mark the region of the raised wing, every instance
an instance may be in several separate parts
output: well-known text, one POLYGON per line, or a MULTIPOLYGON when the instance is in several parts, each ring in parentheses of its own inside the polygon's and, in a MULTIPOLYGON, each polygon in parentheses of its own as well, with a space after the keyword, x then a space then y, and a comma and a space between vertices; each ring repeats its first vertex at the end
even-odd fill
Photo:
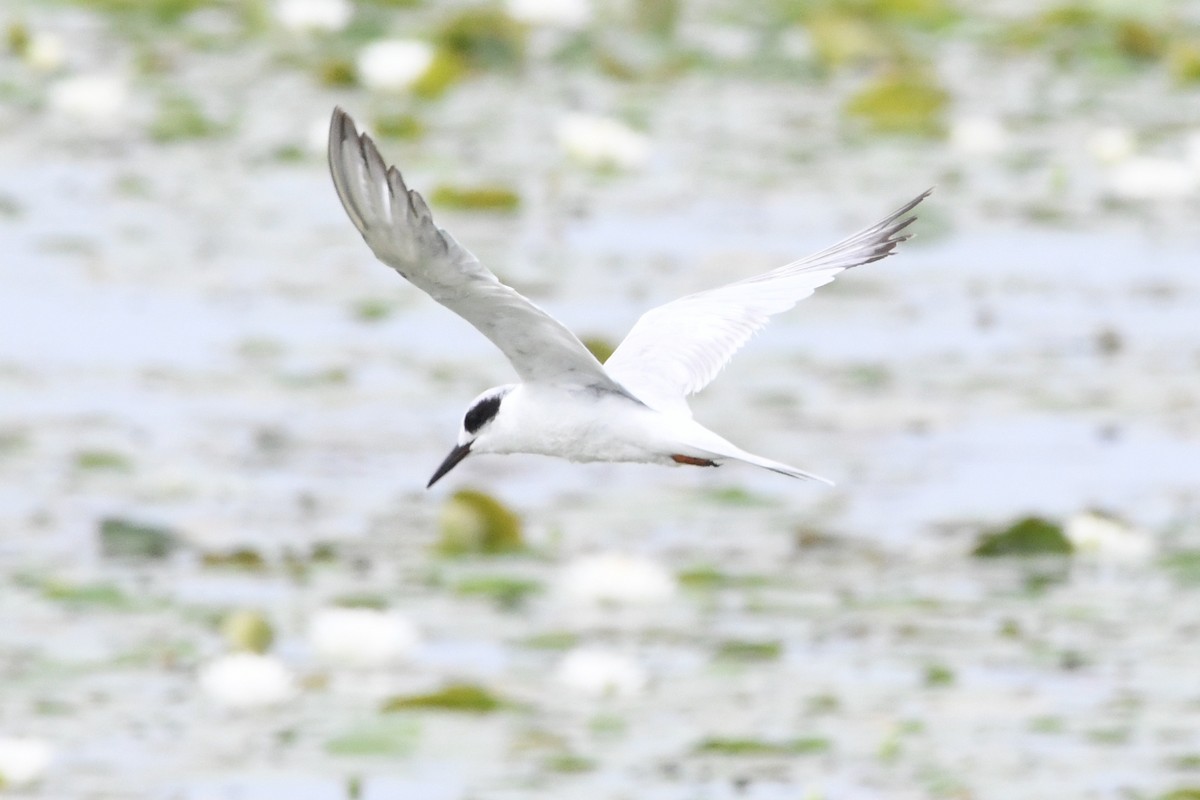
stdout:
POLYGON ((438 302, 460 315, 499 347, 523 381, 596 386, 623 391, 571 331, 499 279, 435 223, 421 194, 407 188, 399 171, 386 165, 370 137, 357 131, 351 117, 336 107, 331 120, 328 156, 333 183, 344 208, 375 256, 438 302))
POLYGON ((641 401, 660 411, 691 415, 685 398, 710 383, 740 347, 768 322, 770 316, 788 310, 844 270, 884 258, 909 237, 901 232, 916 219, 906 215, 931 193, 931 188, 881 221, 820 252, 761 275, 682 298, 645 312, 605 364, 606 371, 641 401))

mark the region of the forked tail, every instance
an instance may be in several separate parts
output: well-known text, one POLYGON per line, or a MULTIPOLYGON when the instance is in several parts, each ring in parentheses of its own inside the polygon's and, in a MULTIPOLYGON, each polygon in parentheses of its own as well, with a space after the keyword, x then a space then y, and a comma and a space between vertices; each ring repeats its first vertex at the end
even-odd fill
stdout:
POLYGON ((795 467, 751 454, 742 450, 737 454, 731 454, 729 457, 784 475, 796 478, 816 481, 831 486, 835 485, 833 481, 818 475, 801 470, 795 467))

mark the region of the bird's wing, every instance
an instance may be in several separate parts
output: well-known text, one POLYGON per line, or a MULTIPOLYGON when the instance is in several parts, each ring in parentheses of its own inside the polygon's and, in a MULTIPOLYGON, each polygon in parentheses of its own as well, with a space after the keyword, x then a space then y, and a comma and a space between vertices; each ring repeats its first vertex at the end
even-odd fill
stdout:
POLYGON ((477 258, 434 223, 429 208, 420 194, 407 188, 398 169, 386 165, 370 136, 358 133, 350 116, 336 107, 331 120, 328 156, 333 183, 345 210, 376 257, 440 303, 461 316, 499 347, 523 381, 598 386, 622 392, 594 357, 571 331, 509 286, 500 282, 477 258))
POLYGON ((878 260, 890 255, 898 244, 909 237, 901 232, 916 219, 908 214, 933 190, 928 190, 879 222, 822 251, 769 272, 708 291, 690 295, 645 312, 605 364, 606 371, 641 401, 658 410, 691 415, 685 398, 710 383, 740 347, 768 322, 770 316, 788 310, 846 269, 878 260))

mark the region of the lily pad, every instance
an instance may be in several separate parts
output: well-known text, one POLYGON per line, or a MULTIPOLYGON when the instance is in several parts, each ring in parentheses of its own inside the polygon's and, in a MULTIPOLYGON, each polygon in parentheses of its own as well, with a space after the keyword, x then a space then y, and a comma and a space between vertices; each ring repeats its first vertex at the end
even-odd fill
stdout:
POLYGON ((518 607, 530 596, 543 590, 542 584, 532 580, 495 575, 468 577, 458 582, 454 588, 459 595, 489 597, 502 607, 510 609, 518 607))
POLYGON ((1073 550, 1071 543, 1065 536, 1060 525, 1039 517, 1030 516, 1021 519, 1007 527, 983 533, 972 554, 981 557, 1059 555, 1070 555, 1073 550))
POLYGON ((827 752, 831 747, 830 740, 820 737, 808 737, 782 741, 775 741, 745 738, 723 738, 713 737, 701 741, 693 750, 698 754, 707 754, 737 756, 785 756, 818 754, 827 752))
POLYGON ((160 102, 158 113, 150 128, 150 137, 156 141, 163 142, 210 137, 224 132, 224 127, 209 119, 196 101, 189 97, 181 95, 167 96, 160 102))
POLYGON ((611 356, 617 347, 609 340, 605 338, 597 336, 590 336, 582 339, 582 343, 595 358, 602 363, 605 363, 611 356))
POLYGON ((246 609, 240 609, 226 616, 221 625, 221 633, 232 648, 238 650, 259 653, 267 652, 274 640, 274 632, 270 624, 260 612, 246 609))
POLYGON ((457 56, 470 68, 475 70, 514 69, 522 63, 524 57, 526 33, 524 27, 500 10, 486 7, 474 7, 463 11, 449 18, 437 33, 436 38, 441 48, 457 56))
POLYGON ((943 116, 951 97, 933 78, 920 71, 908 69, 886 73, 867 85, 849 99, 845 106, 845 112, 850 116, 861 120, 875 133, 929 136, 939 135, 943 129, 943 116))
POLYGON ((460 683, 450 684, 435 692, 423 694, 395 696, 384 702, 381 711, 390 712, 409 710, 430 710, 460 713, 483 714, 492 713, 506 708, 509 704, 483 687, 473 684, 460 683))
POLYGON ((448 208, 464 210, 475 210, 509 212, 516 210, 520 205, 520 197, 516 192, 504 186, 492 185, 485 185, 468 187, 454 186, 444 184, 435 188, 431 195, 432 203, 448 208))
POLYGON ((442 510, 440 522, 440 536, 437 548, 442 554, 456 556, 471 554, 484 554, 489 555, 520 552, 525 548, 519 517, 498 500, 484 493, 472 490, 461 490, 448 499, 442 510))
POLYGON ((127 473, 132 471, 132 464, 128 458, 121 453, 105 450, 85 450, 76 453, 75 464, 78 469, 90 471, 107 471, 127 473))
POLYGON ((783 653, 783 643, 777 640, 763 641, 730 640, 721 643, 716 653, 718 659, 747 662, 752 661, 769 661, 779 659, 783 653))
POLYGON ((264 571, 267 566, 266 559, 257 551, 247 547, 243 547, 221 552, 207 552, 200 558, 204 567, 217 568, 236 569, 248 571, 264 571))
POLYGON ((409 718, 389 717, 370 721, 350 729, 328 740, 325 745, 326 752, 336 756, 402 756, 411 753, 419 741, 420 727, 416 720, 409 718))
POLYGON ((168 557, 180 543, 175 532, 168 528, 160 526, 135 522, 124 518, 110 517, 100 521, 99 532, 102 555, 109 558, 124 558, 157 559, 168 557))

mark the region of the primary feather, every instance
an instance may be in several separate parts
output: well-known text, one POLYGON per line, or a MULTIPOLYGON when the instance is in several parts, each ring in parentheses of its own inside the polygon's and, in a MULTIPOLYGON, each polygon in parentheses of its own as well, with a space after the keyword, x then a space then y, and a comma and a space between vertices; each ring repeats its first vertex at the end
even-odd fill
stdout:
POLYGON ((523 381, 581 385, 624 392, 571 331, 513 289, 500 282, 477 258, 434 223, 429 209, 419 192, 408 189, 399 171, 386 165, 370 137, 357 131, 351 118, 338 107, 331 120, 328 157, 334 185, 344 208, 375 256, 438 302, 460 315, 500 348, 523 381))

